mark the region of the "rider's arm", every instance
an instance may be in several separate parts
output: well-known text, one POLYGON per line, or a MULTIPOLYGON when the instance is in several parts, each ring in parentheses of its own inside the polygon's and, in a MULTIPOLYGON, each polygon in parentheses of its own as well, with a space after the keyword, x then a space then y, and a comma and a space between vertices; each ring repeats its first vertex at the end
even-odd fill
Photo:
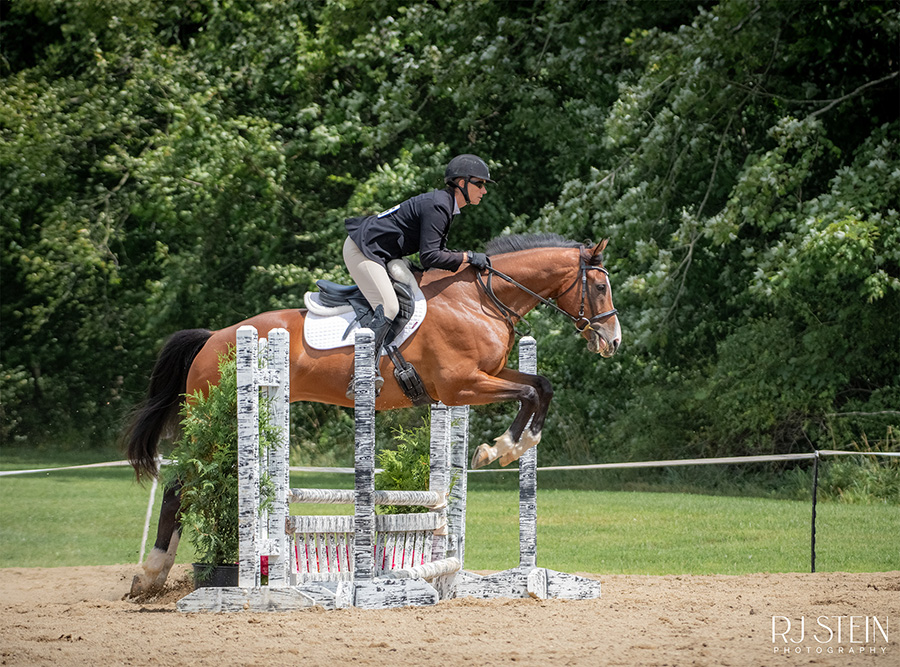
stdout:
POLYGON ((466 259, 466 253, 458 251, 451 251, 446 249, 446 238, 449 231, 451 219, 451 210, 440 202, 435 201, 434 205, 424 206, 420 214, 420 239, 419 256, 424 269, 437 268, 455 272, 466 259))

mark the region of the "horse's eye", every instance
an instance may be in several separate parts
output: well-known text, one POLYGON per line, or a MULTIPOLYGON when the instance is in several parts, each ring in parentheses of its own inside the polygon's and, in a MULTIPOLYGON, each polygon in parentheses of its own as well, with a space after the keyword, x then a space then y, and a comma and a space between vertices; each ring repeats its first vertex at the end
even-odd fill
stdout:
POLYGON ((600 283, 595 286, 597 290, 600 294, 605 294, 607 290, 607 285, 604 283, 600 283))

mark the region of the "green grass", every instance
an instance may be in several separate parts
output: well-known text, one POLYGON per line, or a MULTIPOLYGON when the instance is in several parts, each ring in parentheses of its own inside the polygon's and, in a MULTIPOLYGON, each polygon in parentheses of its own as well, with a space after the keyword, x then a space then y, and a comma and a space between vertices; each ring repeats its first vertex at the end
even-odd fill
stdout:
MULTIPOLYGON (((137 562, 150 487, 142 487, 132 482, 133 474, 129 468, 96 469, 0 477, 0 567, 93 565, 137 562)), ((158 492, 155 511, 158 515, 161 496, 158 492)), ((32 467, 51 467, 42 463, 32 467)), ((149 539, 154 539, 154 529, 149 539)))
MULTIPOLYGON (((669 574, 739 574, 757 572, 810 571, 810 502, 670 493, 598 491, 550 487, 542 482, 538 498, 538 564, 562 571, 604 573, 669 574)), ((114 468, 47 473, 0 478, 0 567, 39 567, 136 563, 150 488, 134 484, 129 468, 114 468)), ((900 532, 900 512, 895 505, 852 505, 830 502, 819 504, 817 527, 817 571, 880 571, 900 569, 897 536, 900 532)), ((475 570, 500 570, 518 563, 518 497, 513 474, 503 481, 473 474, 469 480, 466 567, 475 570)), ((352 488, 352 476, 329 474, 292 475, 292 485, 328 488, 352 488)), ((305 506, 304 511, 317 514, 352 513, 352 506, 305 506)), ((3 467, 51 467, 61 461, 8 461, 3 467)), ((192 553, 185 540, 177 561, 191 563, 192 553)), ((152 545, 161 495, 158 491, 149 539, 152 545)))
MULTIPOLYGON (((562 571, 604 573, 662 574, 741 574, 757 572, 810 571, 811 502, 670 493, 585 491, 541 488, 538 497, 538 564, 562 571)), ((816 561, 817 571, 879 571, 900 569, 900 548, 895 535, 900 534, 900 513, 895 506, 818 503, 816 561)), ((473 482, 467 527, 467 566, 471 569, 502 569, 516 565, 518 554, 518 493, 494 490, 478 492, 479 484, 473 482)))

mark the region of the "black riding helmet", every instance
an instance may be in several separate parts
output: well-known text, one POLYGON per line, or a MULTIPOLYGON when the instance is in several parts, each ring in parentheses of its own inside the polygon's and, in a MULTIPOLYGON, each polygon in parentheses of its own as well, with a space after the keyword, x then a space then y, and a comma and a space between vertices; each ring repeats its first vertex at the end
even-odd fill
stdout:
POLYGON ((477 156, 472 154, 462 154, 453 158, 448 164, 445 171, 445 183, 451 187, 456 188, 461 190, 467 203, 471 203, 468 196, 467 188, 472 178, 492 183, 496 182, 491 179, 489 169, 484 160, 477 156), (460 178, 465 179, 465 187, 460 187, 455 181, 460 178))

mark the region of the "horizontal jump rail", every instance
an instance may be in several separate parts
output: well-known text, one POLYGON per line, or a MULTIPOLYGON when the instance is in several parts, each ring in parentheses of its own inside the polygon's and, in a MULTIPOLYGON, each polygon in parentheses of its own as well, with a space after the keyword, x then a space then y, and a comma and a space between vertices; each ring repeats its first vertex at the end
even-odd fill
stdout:
MULTIPOLYGON (((417 531, 440 531, 446 528, 446 519, 437 513, 421 513, 419 514, 385 515, 375 515, 375 532, 395 533, 417 531)), ((288 517, 285 526, 286 533, 290 535, 306 533, 355 533, 354 519, 353 515, 329 516, 316 516, 302 515, 288 517)))
POLYGON ((390 579, 401 579, 405 578, 430 580, 438 576, 447 575, 461 570, 461 563, 456 557, 450 557, 441 560, 429 562, 406 568, 401 568, 383 571, 382 577, 390 579))
MULTIPOLYGON (((447 494, 433 491, 416 491, 388 490, 388 491, 374 491, 372 498, 374 505, 421 506, 436 510, 447 506, 447 494)), ((288 503, 325 504, 340 504, 353 505, 355 501, 355 490, 322 489, 295 488, 289 490, 288 503)))

